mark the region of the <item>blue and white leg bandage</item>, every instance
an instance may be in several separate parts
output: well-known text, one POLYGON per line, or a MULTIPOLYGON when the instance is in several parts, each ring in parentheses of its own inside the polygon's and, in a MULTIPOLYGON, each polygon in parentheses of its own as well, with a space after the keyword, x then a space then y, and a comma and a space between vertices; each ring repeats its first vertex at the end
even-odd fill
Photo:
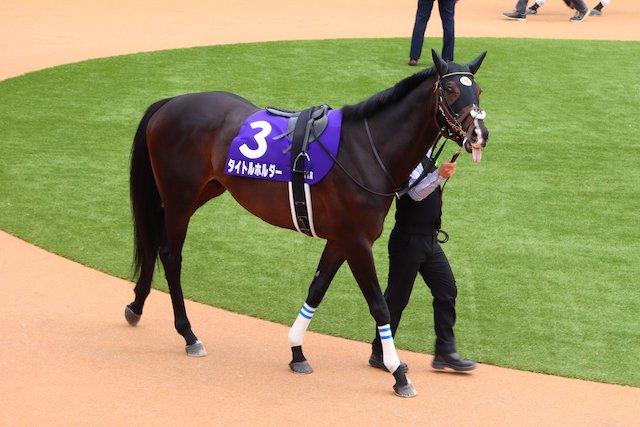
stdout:
POLYGON ((392 334, 390 324, 385 324, 387 325, 377 326, 380 337, 382 346, 383 354, 383 360, 384 364, 391 373, 394 373, 399 366, 400 365, 400 361, 396 351, 392 334))
POLYGON ((289 342, 291 347, 301 346, 303 339, 305 333, 316 310, 305 303, 301 309, 294 323, 289 332, 288 336, 289 342))

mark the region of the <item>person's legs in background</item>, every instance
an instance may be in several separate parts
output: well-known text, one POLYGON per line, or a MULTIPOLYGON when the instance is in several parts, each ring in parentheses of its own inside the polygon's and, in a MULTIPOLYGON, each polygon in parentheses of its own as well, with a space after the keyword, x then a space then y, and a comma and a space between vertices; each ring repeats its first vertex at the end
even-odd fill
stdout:
POLYGON ((527 0, 518 0, 516 4, 515 10, 512 12, 506 12, 502 14, 504 18, 511 20, 526 21, 526 12, 527 0))
POLYGON ((590 11, 586 4, 584 0, 571 0, 571 3, 576 10, 576 15, 569 19, 572 22, 581 22, 589 15, 590 11))
POLYGON ((443 32, 443 44, 442 57, 445 61, 449 62, 453 61, 454 57, 455 35, 455 0, 438 0, 439 11, 442 22, 443 32))
POLYGON ((600 16, 602 12, 602 8, 607 5, 609 4, 609 0, 601 0, 591 11, 588 16, 600 16))
POLYGON ((529 15, 533 15, 537 14, 537 9, 543 5, 545 0, 536 0, 531 7, 527 8, 526 10, 526 14, 529 15))
POLYGON ((433 6, 434 0, 418 0, 418 4, 414 26, 412 34, 409 65, 416 66, 420 57, 423 46, 425 33, 427 25, 433 6))

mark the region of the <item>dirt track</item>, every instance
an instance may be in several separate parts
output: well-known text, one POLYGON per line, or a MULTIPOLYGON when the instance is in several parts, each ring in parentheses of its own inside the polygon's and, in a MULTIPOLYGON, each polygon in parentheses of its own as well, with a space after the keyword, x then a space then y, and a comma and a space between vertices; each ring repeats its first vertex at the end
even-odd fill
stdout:
MULTIPOLYGON (((132 298, 132 285, 48 253, 0 231, 0 285, 4 295, 0 326, 0 426, 67 425, 294 425, 550 425, 603 426, 640 424, 640 389, 566 379, 481 365, 472 375, 443 374, 429 369, 430 356, 400 351, 401 358, 411 366, 410 376, 420 395, 413 399, 398 399, 391 394, 392 376, 367 367, 369 345, 310 333, 305 338, 306 353, 317 372, 304 378, 288 372, 287 328, 194 303, 186 304, 190 317, 211 355, 193 360, 183 354, 183 341, 173 330, 169 295, 153 291, 142 321, 138 328, 127 327, 121 311, 132 298)), ((8 78, 28 71, 84 59, 149 50, 248 41, 345 37, 408 36, 415 10, 415 0, 329 0, 321 4, 271 0, 268 12, 264 2, 210 0, 75 1, 3 0, 0 6, 0 78, 8 78), (290 24, 273 29, 255 25, 267 14, 290 24)), ((576 38, 638 40, 639 5, 634 0, 614 0, 602 16, 575 25, 566 21, 571 14, 560 2, 547 2, 539 15, 525 23, 501 21, 499 13, 512 7, 514 1, 460 0, 457 13, 457 36, 576 38)), ((440 36, 437 13, 426 35, 440 36)))

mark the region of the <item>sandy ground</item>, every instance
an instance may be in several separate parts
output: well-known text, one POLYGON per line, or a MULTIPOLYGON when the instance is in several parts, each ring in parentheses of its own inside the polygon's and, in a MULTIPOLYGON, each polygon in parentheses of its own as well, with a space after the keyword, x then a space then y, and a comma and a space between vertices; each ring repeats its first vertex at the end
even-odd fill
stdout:
MULTIPOLYGON (((411 366, 410 376, 420 395, 410 400, 392 396, 392 376, 366 366, 369 345, 312 333, 305 337, 306 353, 316 372, 309 376, 297 376, 288 371, 287 327, 188 302, 189 317, 211 355, 195 360, 184 356, 182 339, 173 331, 169 295, 153 291, 139 327, 128 327, 121 312, 132 297, 132 284, 95 271, 46 252, 0 231, 0 288, 5 297, 0 314, 0 426, 107 426, 256 425, 260 426, 307 425, 552 426, 640 426, 640 389, 560 378, 481 365, 470 375, 439 373, 428 368, 432 357, 400 350, 400 357, 411 366)), ((162 49, 251 41, 353 37, 405 37, 410 33, 416 0, 330 0, 320 3, 244 0, 181 0, 102 0, 1 0, 0 5, 0 80, 51 66, 98 57, 162 49), (282 25, 267 25, 276 16, 282 25)), ((515 1, 461 0, 457 12, 457 36, 470 36, 640 40, 640 7, 635 0, 614 0, 602 16, 577 24, 567 22, 572 13, 561 2, 548 1, 539 15, 521 23, 500 20, 500 12, 510 10, 515 1)), ((426 35, 441 37, 436 13, 426 35)), ((429 43, 440 49, 439 39, 429 43)))

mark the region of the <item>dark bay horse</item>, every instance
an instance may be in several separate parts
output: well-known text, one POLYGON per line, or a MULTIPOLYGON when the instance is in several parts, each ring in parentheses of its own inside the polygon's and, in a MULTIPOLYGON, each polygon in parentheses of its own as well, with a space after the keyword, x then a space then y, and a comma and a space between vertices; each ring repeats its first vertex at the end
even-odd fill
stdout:
MULTIPOLYGON (((302 339, 315 310, 322 300, 337 270, 346 260, 361 290, 383 338, 383 361, 395 378, 394 390, 399 396, 410 397, 417 393, 401 368, 391 334, 385 331, 390 322, 389 312, 378 282, 371 246, 381 234, 384 220, 393 199, 413 169, 442 136, 455 141, 478 160, 480 151, 486 144, 488 134, 479 105, 480 89, 473 79, 487 52, 465 65, 444 62, 436 52, 432 51, 435 66, 421 71, 356 105, 343 107, 339 146, 334 164, 324 179, 310 187, 315 233, 327 242, 308 291, 308 296, 289 334, 293 357, 289 367, 296 373, 308 373, 312 370, 302 352, 302 339)), ((187 355, 204 357, 206 350, 193 332, 186 314, 181 285, 182 250, 190 217, 206 202, 228 190, 238 203, 251 213, 273 225, 294 230, 287 183, 229 175, 225 171, 231 143, 246 119, 261 109, 239 96, 224 92, 208 92, 182 95, 156 102, 148 108, 137 129, 132 150, 130 176, 130 189, 134 223, 136 282, 134 301, 125 308, 125 316, 130 325, 136 325, 141 317, 145 300, 149 294, 155 263, 159 257, 165 271, 174 311, 176 330, 185 338, 187 355)))

